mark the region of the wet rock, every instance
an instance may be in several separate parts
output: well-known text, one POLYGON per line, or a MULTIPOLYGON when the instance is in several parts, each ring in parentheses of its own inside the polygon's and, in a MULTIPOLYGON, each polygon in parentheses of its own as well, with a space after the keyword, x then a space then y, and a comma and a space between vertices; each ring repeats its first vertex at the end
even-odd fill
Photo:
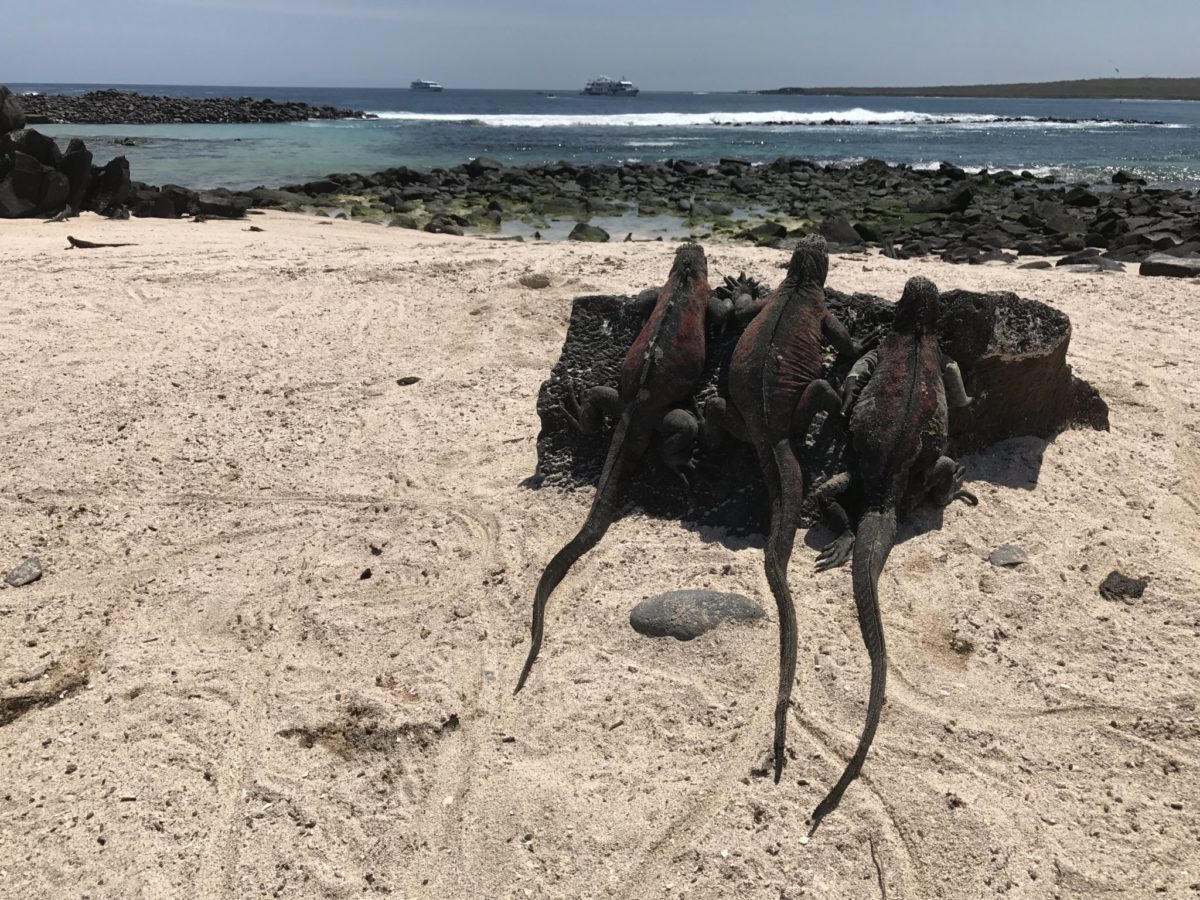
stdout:
POLYGON ((1114 185, 1122 185, 1129 184, 1146 185, 1146 180, 1142 178, 1133 175, 1123 170, 1119 170, 1112 175, 1111 180, 1114 185))
POLYGON ((466 167, 468 173, 474 178, 478 178, 483 176, 488 173, 498 173, 504 168, 503 164, 499 161, 492 158, 484 157, 477 157, 469 162, 466 167))
POLYGON ((989 562, 998 567, 1014 567, 1022 565, 1028 561, 1027 553, 1021 547, 1011 544, 1004 544, 993 550, 989 557, 989 562))
POLYGON ((581 222, 576 224, 568 236, 569 240, 592 242, 608 242, 611 236, 602 228, 581 222))
POLYGON ((760 245, 773 245, 787 236, 787 228, 776 222, 766 222, 739 233, 739 238, 751 240, 760 245))
POLYGON ((40 561, 35 557, 29 557, 16 567, 8 572, 5 577, 5 582, 13 587, 21 587, 37 581, 42 577, 43 573, 40 561))
POLYGON ((1100 197, 1086 188, 1081 186, 1077 186, 1068 191, 1063 201, 1068 205, 1079 207, 1095 207, 1100 205, 1100 197))
POLYGON ((1099 586, 1099 593, 1104 599, 1115 602, 1141 598, 1148 583, 1147 579, 1133 578, 1125 575, 1114 569, 1099 586))
POLYGON ((1095 248, 1086 248, 1082 250, 1063 257, 1056 262, 1056 266, 1076 265, 1091 262, 1100 255, 1100 251, 1095 248))
POLYGON ((1200 256, 1186 257, 1181 257, 1165 253, 1155 253, 1144 259, 1139 268, 1139 274, 1145 276, 1195 278, 1200 277, 1200 256))
POLYGON ((443 217, 440 217, 424 225, 423 230, 428 233, 442 234, 458 236, 464 236, 466 231, 458 224, 443 217))
POLYGON ((824 219, 821 224, 820 231, 823 237, 831 244, 847 246, 854 246, 862 244, 862 238, 847 218, 843 216, 824 219))
POLYGON ((661 594, 643 601, 635 606, 630 614, 630 625, 639 633, 653 637, 673 637, 683 641, 691 640, 717 627, 724 622, 766 619, 766 614, 760 607, 741 595, 703 590, 679 590, 661 594))

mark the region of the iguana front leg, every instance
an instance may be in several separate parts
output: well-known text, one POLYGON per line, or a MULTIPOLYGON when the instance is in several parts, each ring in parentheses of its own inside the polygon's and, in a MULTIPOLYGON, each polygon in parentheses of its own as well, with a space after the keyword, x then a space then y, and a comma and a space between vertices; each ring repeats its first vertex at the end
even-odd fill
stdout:
POLYGON ((948 406, 952 408, 960 408, 968 406, 973 402, 973 398, 967 394, 960 368, 954 360, 946 358, 943 363, 942 376, 948 406))
POLYGON ((873 374, 878 361, 878 350, 874 349, 860 357, 854 364, 843 383, 842 388, 841 412, 844 419, 848 421, 859 396, 873 374))

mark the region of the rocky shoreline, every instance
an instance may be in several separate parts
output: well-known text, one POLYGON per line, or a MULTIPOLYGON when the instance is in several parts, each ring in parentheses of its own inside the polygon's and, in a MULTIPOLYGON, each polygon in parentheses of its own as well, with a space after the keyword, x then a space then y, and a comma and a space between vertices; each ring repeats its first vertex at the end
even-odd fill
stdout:
POLYGON ((1020 256, 1063 256, 1062 263, 1107 268, 1168 256, 1160 266, 1200 277, 1200 192, 1150 187, 1143 180, 1119 171, 1108 185, 1065 184, 1054 177, 1004 171, 969 172, 945 162, 935 171, 871 160, 852 166, 821 165, 804 159, 782 158, 763 166, 728 157, 712 164, 684 160, 581 166, 564 162, 514 168, 482 156, 460 166, 419 171, 400 166, 371 175, 340 174, 274 191, 259 189, 248 193, 253 205, 320 211, 435 232, 497 231, 504 220, 517 220, 536 228, 556 219, 577 220, 575 239, 608 241, 605 231, 585 224, 595 216, 678 216, 684 233, 696 239, 745 241, 787 249, 807 233, 820 232, 837 251, 855 251, 874 246, 897 259, 934 255, 953 263, 1016 262, 1020 256))
POLYGON ((320 119, 364 119, 375 117, 363 112, 297 102, 278 103, 269 99, 223 97, 198 99, 143 94, 112 89, 104 89, 77 95, 31 94, 20 97, 27 124, 220 124, 281 123, 320 119))
POLYGON ((519 222, 532 238, 554 221, 575 221, 572 240, 608 241, 611 235, 589 221, 596 217, 625 217, 676 216, 681 236, 713 241, 741 241, 786 249, 806 234, 820 232, 836 251, 851 252, 873 247, 894 258, 935 256, 952 263, 1016 263, 1020 257, 1061 256, 1059 263, 1120 270, 1127 263, 1140 263, 1144 274, 1200 277, 1200 191, 1158 188, 1120 171, 1106 185, 1070 184, 1028 172, 968 171, 948 163, 930 171, 871 159, 854 166, 825 165, 786 157, 761 165, 730 157, 711 163, 682 160, 581 166, 565 162, 516 167, 482 156, 455 167, 421 171, 402 166, 371 174, 337 174, 280 188, 196 191, 177 185, 152 186, 131 180, 124 156, 96 168, 82 142, 74 139, 64 155, 49 137, 27 128, 18 98, 0 87, 0 217, 44 216, 88 210, 111 216, 243 216, 254 207, 316 213, 447 234, 498 233, 505 222, 519 222))

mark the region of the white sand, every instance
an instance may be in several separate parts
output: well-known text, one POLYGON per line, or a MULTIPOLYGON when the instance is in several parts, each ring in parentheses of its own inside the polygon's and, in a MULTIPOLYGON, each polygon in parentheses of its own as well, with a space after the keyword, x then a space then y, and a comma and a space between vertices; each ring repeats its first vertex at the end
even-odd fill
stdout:
MULTIPOLYGON (((519 488, 535 466, 535 393, 559 352, 574 295, 635 290, 662 281, 672 258, 669 244, 512 244, 273 214, 246 223, 76 220, 66 224, 0 222, 2 570, 35 553, 48 571, 36 585, 0 589, 0 698, 66 695, 0 726, 0 895, 13 898, 476 897, 880 898, 896 898, 1200 896, 1200 425, 1197 348, 1200 285, 1172 280, 836 256, 829 285, 894 297, 914 272, 949 288, 1013 290, 1064 309, 1075 325, 1070 360, 1111 404, 1112 431, 1015 440, 965 460, 980 508, 957 505, 894 550, 880 589, 891 654, 888 708, 863 777, 810 841, 804 821, 854 749, 865 705, 867 671, 845 570, 813 577, 814 551, 800 545, 790 575, 800 614, 800 661, 783 783, 750 774, 768 755, 777 645, 774 622, 724 628, 690 643, 640 638, 626 624, 631 605, 660 590, 702 586, 745 593, 772 609, 759 550, 637 516, 621 521, 560 587, 550 606, 546 646, 526 692, 511 694, 525 652, 532 588, 548 557, 576 530, 591 496, 519 488), (1112 568, 1153 579, 1141 602, 1103 601, 1096 586, 1112 568), (986 554, 1007 541, 1023 545, 1031 562, 1014 572, 991 567, 986 554), (134 247, 67 253, 65 234, 134 247), (550 275, 549 290, 519 286, 530 271, 550 275)), ((784 253, 754 248, 709 246, 712 279, 742 269, 776 282, 784 253)))

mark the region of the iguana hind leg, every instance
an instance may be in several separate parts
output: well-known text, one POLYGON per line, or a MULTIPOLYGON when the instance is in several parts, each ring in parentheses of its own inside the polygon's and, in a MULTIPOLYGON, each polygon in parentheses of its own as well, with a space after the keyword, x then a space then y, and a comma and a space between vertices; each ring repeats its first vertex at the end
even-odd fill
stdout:
POLYGON ((809 383, 794 408, 791 426, 791 437, 802 445, 815 415, 821 412, 840 418, 842 401, 839 395, 825 379, 816 379, 809 383))
POLYGON ((721 397, 713 397, 707 401, 704 407, 700 429, 703 442, 708 449, 717 449, 723 442, 726 435, 731 435, 740 442, 751 443, 743 418, 730 402, 721 397))
POLYGON ((823 547, 817 559, 816 572, 825 571, 842 566, 851 558, 855 537, 849 516, 839 499, 850 489, 852 476, 847 472, 843 472, 825 481, 813 491, 812 497, 823 519, 837 535, 833 541, 823 547))
POLYGON ((688 476, 695 467, 694 454, 696 443, 700 430, 700 424, 695 416, 683 409, 673 409, 664 416, 657 429, 661 439, 660 450, 661 458, 670 470, 682 480, 685 486, 690 486, 688 476))
POLYGON ((585 393, 582 403, 576 395, 573 385, 568 385, 564 401, 560 406, 562 413, 577 430, 584 434, 598 434, 603 428, 605 417, 616 418, 620 415, 620 401, 618 391, 614 388, 606 386, 594 386, 585 393))

